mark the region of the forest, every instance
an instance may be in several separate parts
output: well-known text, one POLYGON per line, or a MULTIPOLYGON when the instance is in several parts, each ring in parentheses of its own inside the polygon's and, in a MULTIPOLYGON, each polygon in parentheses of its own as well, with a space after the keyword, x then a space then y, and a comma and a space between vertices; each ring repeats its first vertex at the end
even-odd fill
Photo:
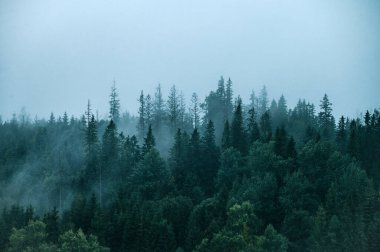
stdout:
POLYGON ((159 84, 154 94, 142 94, 138 97, 139 109, 135 115, 120 111, 120 96, 114 82, 109 93, 109 118, 99 118, 89 100, 84 102, 83 115, 79 117, 52 114, 46 119, 32 118, 24 111, 8 120, 0 121, 0 251, 250 251, 378 251, 380 245, 380 114, 378 110, 366 111, 358 118, 349 118, 344 115, 334 119, 332 102, 326 94, 316 106, 300 98, 295 108, 289 108, 284 96, 271 100, 264 85, 256 94, 253 90, 248 102, 244 103, 239 95, 234 94, 232 80, 221 77, 214 89, 202 101, 195 92, 187 104, 182 92, 173 85, 165 99, 159 84))

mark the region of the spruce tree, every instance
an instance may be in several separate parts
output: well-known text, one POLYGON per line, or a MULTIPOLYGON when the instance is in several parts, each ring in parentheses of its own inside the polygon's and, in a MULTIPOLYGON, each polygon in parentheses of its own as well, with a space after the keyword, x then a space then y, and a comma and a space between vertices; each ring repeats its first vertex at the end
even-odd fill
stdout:
POLYGON ((334 118, 332 114, 331 102, 329 100, 327 95, 325 94, 321 102, 320 107, 321 110, 318 116, 319 125, 321 134, 324 139, 330 139, 332 136, 334 132, 335 124, 334 118))
POLYGON ((111 88, 110 101, 109 100, 110 108, 109 117, 114 123, 118 123, 120 118, 120 111, 119 113, 120 106, 120 102, 118 98, 118 94, 116 89, 115 80, 111 88))
POLYGON ((144 143, 142 149, 142 155, 144 156, 155 147, 155 139, 153 134, 151 125, 149 125, 148 131, 146 137, 144 139, 144 143))
POLYGON ((138 123, 137 127, 140 140, 141 139, 143 139, 143 137, 146 133, 146 122, 145 118, 146 112, 146 107, 144 95, 143 91, 141 91, 139 99, 139 104, 140 102, 138 113, 138 123))
POLYGON ((245 131, 243 123, 242 108, 242 102, 240 98, 238 98, 237 105, 234 114, 234 116, 231 127, 231 143, 232 147, 233 147, 240 151, 242 155, 246 155, 247 153, 247 148, 245 131))
POLYGON ((261 117, 260 122, 260 126, 261 140, 264 142, 268 142, 271 140, 272 134, 271 121, 269 111, 266 111, 261 117))
POLYGON ((260 139, 260 135, 259 128, 257 123, 256 114, 255 108, 252 106, 250 110, 248 112, 248 121, 247 126, 248 130, 248 141, 249 145, 252 145, 252 143, 260 139))

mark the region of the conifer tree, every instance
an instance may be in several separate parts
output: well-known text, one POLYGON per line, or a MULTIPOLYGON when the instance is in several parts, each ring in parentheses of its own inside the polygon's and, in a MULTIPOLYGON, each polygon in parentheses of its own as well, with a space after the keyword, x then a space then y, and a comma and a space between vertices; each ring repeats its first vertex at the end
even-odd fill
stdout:
POLYGON ((261 140, 264 142, 269 142, 272 136, 271 121, 270 116, 268 111, 261 116, 260 122, 260 126, 261 140))
POLYGON ((347 135, 346 131, 346 127, 345 118, 342 116, 339 121, 338 126, 336 137, 336 140, 340 151, 343 152, 345 151, 346 147, 347 135))
POLYGON ((118 123, 120 118, 120 111, 119 113, 120 106, 120 102, 118 98, 118 93, 117 93, 115 81, 114 80, 112 87, 111 86, 110 102, 109 100, 110 107, 109 118, 115 122, 113 123, 118 123))
POLYGON ((142 149, 142 155, 144 156, 151 150, 155 147, 155 139, 153 134, 151 125, 149 125, 148 131, 146 137, 144 139, 144 143, 142 149))
POLYGON ((153 106, 151 98, 152 97, 148 94, 145 99, 145 116, 144 114, 145 120, 145 125, 151 125, 153 120, 153 106))
POLYGON ((200 124, 199 105, 198 96, 195 92, 194 94, 193 92, 191 100, 191 104, 190 111, 193 124, 194 129, 195 128, 199 128, 200 124))
POLYGON ((232 119, 233 109, 233 105, 232 103, 233 97, 232 82, 230 78, 229 78, 226 84, 226 117, 229 121, 230 120, 232 119))
POLYGON ((146 112, 146 107, 144 95, 143 91, 141 91, 139 99, 140 107, 139 105, 138 118, 138 127, 137 125, 139 137, 141 140, 145 134, 146 128, 146 122, 145 118, 146 112))
POLYGON ((247 153, 247 148, 245 131, 243 123, 242 108, 242 102, 240 98, 238 98, 237 103, 236 110, 235 108, 234 116, 231 127, 231 143, 232 147, 233 147, 240 151, 242 155, 248 154, 247 153))
POLYGON ((153 122, 152 124, 153 126, 156 130, 160 128, 165 118, 165 109, 164 111, 165 104, 162 95, 161 86, 159 83, 156 89, 155 95, 153 103, 153 122))
POLYGON ((319 126, 321 131, 322 137, 327 139, 331 137, 332 136, 334 132, 335 124, 334 118, 332 114, 331 102, 329 100, 327 95, 325 94, 321 102, 320 107, 321 111, 318 115, 319 126))
POLYGON ((170 90, 169 96, 167 101, 168 115, 169 120, 172 132, 173 131, 178 128, 179 115, 180 105, 179 101, 180 97, 179 96, 176 88, 175 85, 173 85, 170 90))
POLYGON ((248 130, 248 142, 250 146, 253 142, 254 142, 260 139, 260 135, 259 128, 257 122, 255 109, 252 105, 251 109, 249 109, 248 114, 248 121, 247 126, 248 130))
POLYGON ((215 177, 218 169, 219 161, 219 151, 215 141, 215 131, 214 126, 212 121, 210 120, 207 125, 205 131, 204 135, 202 139, 202 155, 203 165, 201 175, 200 177, 202 185, 206 195, 212 195, 214 188, 214 183, 210 183, 215 177))

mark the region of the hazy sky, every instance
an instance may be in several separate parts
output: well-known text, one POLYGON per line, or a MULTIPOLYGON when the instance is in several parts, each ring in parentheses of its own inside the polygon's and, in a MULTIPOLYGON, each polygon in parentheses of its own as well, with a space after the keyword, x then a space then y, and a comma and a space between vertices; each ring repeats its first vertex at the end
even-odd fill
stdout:
POLYGON ((240 94, 246 103, 252 89, 259 91, 262 85, 266 85, 270 96, 277 99, 283 92, 291 108, 300 97, 318 104, 324 93, 328 94, 333 104, 335 115, 345 114, 355 116, 367 109, 380 108, 380 0, 254 0, 241 1, 203 0, 150 0, 55 0, 0 0, 0 115, 7 120, 24 106, 31 116, 48 117, 51 111, 58 115, 66 111, 77 116, 85 111, 87 99, 91 100, 94 108, 103 116, 108 112, 108 99, 111 83, 115 77, 123 111, 127 110, 135 114, 138 106, 137 99, 141 89, 152 94, 157 84, 161 83, 166 96, 171 85, 175 84, 189 100, 192 92, 196 91, 202 100, 211 89, 215 89, 220 75, 232 78, 235 94, 240 94))

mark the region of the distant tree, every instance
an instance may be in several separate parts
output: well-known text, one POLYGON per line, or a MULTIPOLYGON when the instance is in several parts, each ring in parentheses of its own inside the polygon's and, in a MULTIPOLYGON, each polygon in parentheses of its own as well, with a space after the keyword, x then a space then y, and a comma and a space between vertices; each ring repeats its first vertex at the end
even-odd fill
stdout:
POLYGON ((253 107, 250 108, 248 112, 248 120, 247 125, 248 131, 247 129, 248 137, 248 141, 249 145, 250 145, 257 140, 261 139, 260 138, 260 134, 259 129, 257 122, 255 108, 253 107))
POLYGON ((354 120, 353 119, 350 123, 349 132, 350 130, 349 135, 347 149, 348 152, 351 156, 356 157, 358 156, 359 140, 357 125, 356 121, 354 120))
POLYGON ((264 232, 264 235, 258 237, 257 245, 255 246, 257 251, 268 252, 276 252, 287 251, 288 247, 288 240, 282 235, 277 232, 271 224, 269 224, 266 228, 264 232))
POLYGON ((176 130, 178 126, 179 119, 180 101, 179 103, 180 98, 179 96, 176 88, 175 85, 173 85, 170 90, 169 96, 167 101, 168 115, 169 120, 172 131, 176 130))
POLYGON ((47 234, 46 239, 48 242, 57 243, 59 236, 60 233, 59 220, 58 212, 56 208, 53 208, 52 210, 44 214, 43 221, 46 225, 46 232, 47 234))
POLYGON ((218 82, 218 87, 216 93, 220 98, 224 99, 226 95, 225 88, 225 82, 223 76, 221 76, 220 80, 218 82))
POLYGON ((11 252, 32 251, 54 251, 54 247, 48 245, 45 241, 47 235, 45 230, 46 226, 43 222, 39 221, 31 221, 25 228, 17 229, 14 228, 10 237, 10 245, 7 251, 11 252))
POLYGON ((100 147, 98 137, 97 124, 95 120, 94 115, 92 115, 86 129, 85 140, 85 174, 88 180, 89 185, 90 184, 95 180, 97 179, 97 175, 99 175, 99 170, 100 168, 99 163, 100 159, 99 157, 100 151, 100 147))
POLYGON ((321 110, 319 114, 318 113, 318 118, 320 130, 323 138, 328 139, 330 139, 333 135, 335 126, 335 122, 334 118, 332 114, 331 102, 329 100, 327 95, 325 94, 321 102, 320 107, 321 110))
POLYGON ((261 116, 268 110, 268 102, 269 104, 268 98, 268 94, 266 88, 265 84, 260 91, 259 102, 258 115, 261 116))
POLYGON ((146 137, 144 139, 144 143, 142 149, 142 155, 144 156, 151 150, 155 147, 155 137, 153 135, 152 128, 150 124, 148 130, 146 137))
POLYGON ((343 152, 346 150, 347 139, 346 126, 345 122, 345 118, 342 116, 339 121, 338 126, 337 132, 336 135, 336 140, 340 151, 343 152))
POLYGON ((151 98, 152 97, 148 94, 145 98, 145 116, 144 114, 145 120, 145 125, 151 125, 153 121, 153 106, 151 98))
POLYGON ((200 124, 199 106, 199 104, 198 97, 196 93, 193 93, 192 96, 191 101, 191 105, 190 109, 192 121, 193 123, 193 127, 195 128, 199 128, 200 124))
POLYGON ((88 125, 89 121, 90 122, 92 114, 91 109, 91 105, 90 100, 88 100, 85 114, 87 121, 86 119, 88 125))
POLYGON ((145 100, 143 91, 142 90, 139 99, 140 106, 139 104, 138 119, 138 124, 137 129, 138 127, 139 138, 142 139, 146 132, 146 121, 145 117, 146 113, 146 103, 145 105, 146 100, 145 100))
POLYGON ((186 113, 186 104, 184 96, 182 92, 181 92, 179 96, 179 100, 178 115, 178 126, 183 129, 185 125, 186 113))
POLYGON ((87 238, 86 236, 80 228, 79 230, 75 232, 71 230, 68 231, 61 235, 59 239, 60 239, 60 250, 58 251, 62 251, 81 252, 87 252, 94 251, 105 252, 110 251, 108 248, 100 246, 96 236, 90 235, 87 238))
POLYGON ((113 123, 118 123, 120 118, 120 111, 119 113, 120 106, 120 102, 118 98, 118 93, 117 93, 115 81, 114 80, 112 87, 111 86, 110 102, 109 100, 110 107, 109 118, 115 122, 113 123))
POLYGON ((243 122, 242 107, 242 102, 240 98, 238 98, 237 105, 234 113, 234 117, 231 126, 231 145, 238 150, 244 155, 248 154, 247 153, 247 147, 246 136, 243 122))
POLYGON ((54 125, 56 121, 55 122, 55 117, 53 113, 54 112, 51 112, 49 120, 49 125, 54 125))
POLYGON ((269 142, 272 136, 271 121, 269 112, 268 111, 264 113, 263 113, 260 120, 260 126, 261 140, 264 142, 269 142))
POLYGON ((155 129, 157 129, 162 126, 161 125, 163 121, 165 118, 165 113, 164 106, 165 108, 165 103, 162 96, 161 86, 159 83, 156 89, 155 95, 153 103, 153 122, 152 124, 155 129))
POLYGON ((232 119, 233 109, 233 105, 232 103, 233 97, 232 82, 230 78, 228 78, 228 80, 226 84, 226 94, 225 98, 226 102, 226 117, 229 121, 230 120, 232 119))
POLYGON ((65 111, 62 119, 63 127, 66 128, 68 127, 69 123, 69 121, 68 116, 66 112, 65 111))
POLYGON ((201 145, 202 152, 201 156, 203 161, 203 165, 200 178, 204 190, 207 195, 212 195, 214 188, 214 183, 212 182, 215 177, 217 173, 219 161, 219 150, 216 145, 215 138, 215 131, 214 126, 212 121, 208 121, 204 135, 202 139, 202 147, 201 145))

